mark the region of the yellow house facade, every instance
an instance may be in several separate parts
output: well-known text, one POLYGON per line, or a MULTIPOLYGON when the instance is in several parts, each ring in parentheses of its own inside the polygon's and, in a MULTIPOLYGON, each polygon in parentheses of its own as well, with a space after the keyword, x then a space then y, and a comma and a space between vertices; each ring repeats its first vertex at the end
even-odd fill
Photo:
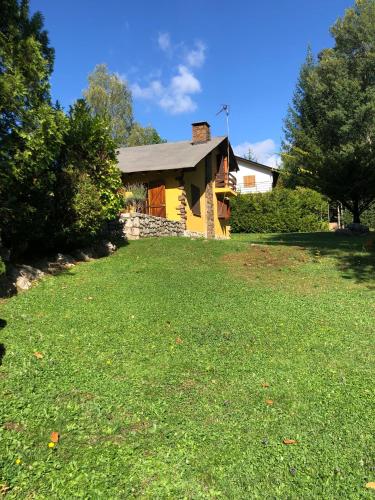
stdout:
POLYGON ((238 165, 227 137, 210 137, 210 125, 206 122, 192 123, 192 139, 188 141, 124 148, 119 150, 118 164, 121 171, 124 185, 143 184, 147 189, 147 197, 144 208, 144 212, 151 215, 181 222, 188 234, 199 235, 209 238, 229 238, 230 234, 229 222, 231 197, 236 196, 236 181, 232 172, 237 171, 238 165))

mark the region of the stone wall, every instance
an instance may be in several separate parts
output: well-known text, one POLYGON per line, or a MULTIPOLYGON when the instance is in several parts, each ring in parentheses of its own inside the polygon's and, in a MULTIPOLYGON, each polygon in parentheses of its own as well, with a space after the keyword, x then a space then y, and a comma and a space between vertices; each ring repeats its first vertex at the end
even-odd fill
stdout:
POLYGON ((124 237, 129 240, 136 240, 142 238, 153 237, 180 236, 184 236, 184 225, 182 222, 144 214, 136 213, 125 213, 120 215, 120 224, 122 224, 124 237))

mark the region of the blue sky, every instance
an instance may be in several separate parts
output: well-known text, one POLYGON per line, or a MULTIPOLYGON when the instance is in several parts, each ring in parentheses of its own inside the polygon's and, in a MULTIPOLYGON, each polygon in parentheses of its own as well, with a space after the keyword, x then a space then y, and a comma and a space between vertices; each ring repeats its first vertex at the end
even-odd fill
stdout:
POLYGON ((31 11, 39 10, 43 13, 51 44, 57 52, 52 82, 53 98, 59 100, 66 110, 82 93, 87 84, 87 76, 98 63, 106 63, 111 71, 116 72, 127 80, 133 91, 135 118, 144 125, 151 124, 169 141, 189 139, 191 133, 190 124, 194 121, 206 120, 210 123, 213 135, 224 135, 226 131, 224 115, 215 116, 222 103, 230 104, 230 136, 232 144, 240 154, 251 145, 259 161, 274 164, 282 137, 282 125, 308 45, 316 52, 333 44, 328 28, 353 2, 349 0, 231 0, 205 0, 190 2, 179 0, 137 1, 115 0, 65 0, 60 2, 48 0, 31 0, 31 11))

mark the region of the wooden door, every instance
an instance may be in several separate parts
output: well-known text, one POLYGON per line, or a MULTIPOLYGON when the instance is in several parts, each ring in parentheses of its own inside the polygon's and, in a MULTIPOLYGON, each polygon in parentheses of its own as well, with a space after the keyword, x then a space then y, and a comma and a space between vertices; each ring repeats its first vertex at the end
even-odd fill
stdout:
POLYGON ((161 181, 157 181, 149 184, 148 191, 148 214, 156 216, 166 218, 165 188, 165 184, 161 181))

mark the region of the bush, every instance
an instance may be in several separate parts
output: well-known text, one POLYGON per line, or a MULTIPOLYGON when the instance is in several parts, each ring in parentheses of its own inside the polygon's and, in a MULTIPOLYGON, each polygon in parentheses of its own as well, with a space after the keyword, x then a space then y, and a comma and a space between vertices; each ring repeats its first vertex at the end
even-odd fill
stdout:
POLYGON ((5 266, 0 256, 0 277, 3 273, 4 275, 5 270, 5 266))
POLYGON ((375 203, 373 203, 361 216, 361 223, 367 225, 370 229, 375 230, 375 203))
MULTIPOLYGON (((360 217, 361 223, 367 226, 372 230, 375 230, 375 203, 373 203, 369 208, 362 213, 360 217)), ((352 215, 348 210, 344 209, 344 214, 343 218, 345 226, 351 223, 353 219, 352 215)))
POLYGON ((323 196, 315 191, 305 188, 290 189, 278 188, 270 192, 240 195, 232 200, 231 225, 232 232, 258 233, 287 232, 307 232, 327 230, 328 225, 325 219, 327 208, 327 203, 323 196))
POLYGON ((124 186, 123 190, 124 194, 122 199, 126 209, 131 209, 137 212, 142 212, 144 208, 147 197, 147 189, 145 185, 141 183, 135 183, 124 186))
POLYGON ((63 171, 59 176, 59 191, 57 191, 57 197, 59 201, 59 209, 56 214, 56 220, 55 224, 56 232, 56 242, 60 248, 68 248, 91 243, 100 232, 106 219, 101 200, 100 193, 89 175, 70 166, 63 171))

